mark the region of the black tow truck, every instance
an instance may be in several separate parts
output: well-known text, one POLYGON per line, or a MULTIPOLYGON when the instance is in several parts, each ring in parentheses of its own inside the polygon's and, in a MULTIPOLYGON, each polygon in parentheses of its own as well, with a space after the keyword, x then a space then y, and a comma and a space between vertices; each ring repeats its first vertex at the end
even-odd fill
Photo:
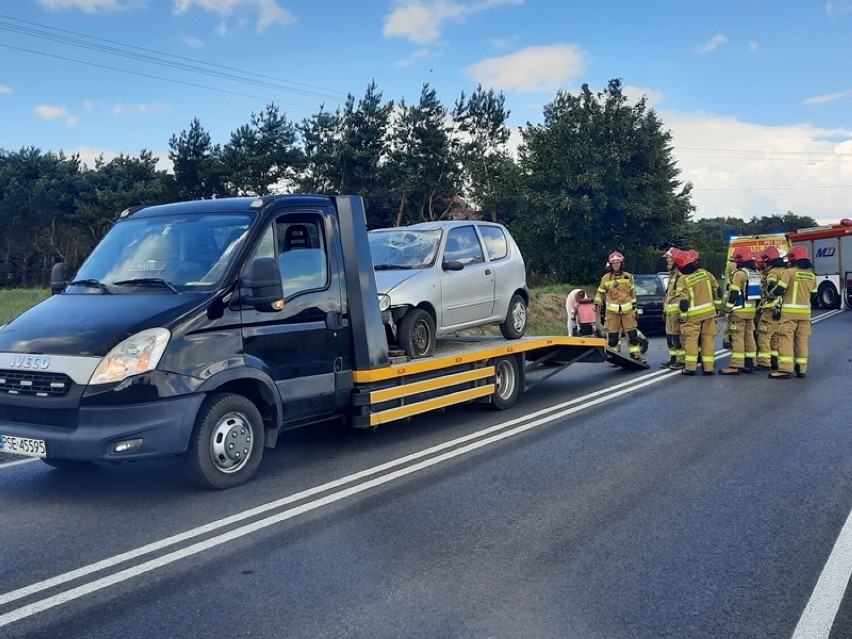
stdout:
POLYGON ((274 447, 280 431, 342 416, 355 428, 369 428, 469 401, 487 402, 497 409, 510 408, 534 377, 547 378, 574 362, 612 362, 629 369, 637 364, 606 349, 605 340, 594 337, 527 337, 511 341, 491 337, 441 340, 434 356, 416 360, 392 357, 379 309, 362 200, 356 196, 290 195, 217 199, 126 209, 69 282, 60 263, 53 268, 51 286, 55 294, 0 329, 0 452, 39 458, 57 468, 183 455, 190 478, 203 488, 224 489, 243 484, 255 474, 265 448, 274 447))

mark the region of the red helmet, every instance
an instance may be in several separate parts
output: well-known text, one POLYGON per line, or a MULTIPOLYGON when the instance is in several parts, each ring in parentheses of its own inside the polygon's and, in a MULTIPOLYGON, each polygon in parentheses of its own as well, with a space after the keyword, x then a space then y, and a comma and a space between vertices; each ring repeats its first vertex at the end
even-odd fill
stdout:
POLYGON ((694 249, 690 249, 688 252, 690 256, 692 262, 693 262, 697 264, 698 263, 700 259, 700 255, 698 251, 694 249))
POLYGON ((761 255, 764 262, 768 262, 772 260, 780 258, 782 256, 778 248, 774 245, 770 245, 765 248, 761 255))
POLYGON ((808 259, 809 257, 806 247, 799 245, 792 247, 786 254, 787 261, 791 264, 799 260, 804 259, 808 259))
POLYGON ((624 256, 619 252, 616 251, 612 253, 609 256, 607 260, 610 264, 614 261, 619 261, 623 263, 624 261, 624 256))
POLYGON ((748 250, 744 247, 737 247, 734 251, 729 261, 733 261, 734 263, 738 265, 749 260, 753 259, 751 251, 748 250))
POLYGON ((672 258, 675 264, 679 269, 682 269, 688 265, 697 262, 697 258, 693 254, 697 255, 697 252, 691 250, 687 251, 674 249, 672 258))
POLYGON ((755 252, 756 253, 752 253, 752 259, 755 263, 758 269, 762 269, 765 268, 765 261, 764 254, 755 252))

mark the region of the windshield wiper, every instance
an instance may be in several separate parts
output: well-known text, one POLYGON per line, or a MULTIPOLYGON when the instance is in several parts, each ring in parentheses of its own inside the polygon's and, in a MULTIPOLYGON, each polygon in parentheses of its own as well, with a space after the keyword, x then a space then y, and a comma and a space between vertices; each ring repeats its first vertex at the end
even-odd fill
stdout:
POLYGON ((149 285, 162 287, 166 287, 175 293, 179 293, 178 289, 170 282, 160 278, 148 277, 150 278, 140 278, 121 280, 112 282, 113 285, 120 286, 147 286, 149 285))
POLYGON ((82 286, 90 288, 97 288, 107 294, 111 294, 107 286, 102 282, 96 279, 81 279, 79 280, 75 280, 68 283, 67 286, 82 286))
POLYGON ((405 265, 389 264, 378 264, 374 266, 374 270, 391 270, 398 269, 407 270, 415 268, 414 266, 405 265))

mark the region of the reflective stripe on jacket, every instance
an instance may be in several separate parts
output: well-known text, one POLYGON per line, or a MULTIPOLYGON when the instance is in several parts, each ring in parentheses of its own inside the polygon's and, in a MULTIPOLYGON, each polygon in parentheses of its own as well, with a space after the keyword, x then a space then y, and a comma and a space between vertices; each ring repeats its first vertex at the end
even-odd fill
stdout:
POLYGON ((681 318, 689 320, 696 319, 701 320, 715 316, 721 305, 721 301, 718 297, 718 284, 714 276, 704 269, 698 269, 694 273, 680 276, 680 299, 688 301, 688 311, 680 313, 681 318))

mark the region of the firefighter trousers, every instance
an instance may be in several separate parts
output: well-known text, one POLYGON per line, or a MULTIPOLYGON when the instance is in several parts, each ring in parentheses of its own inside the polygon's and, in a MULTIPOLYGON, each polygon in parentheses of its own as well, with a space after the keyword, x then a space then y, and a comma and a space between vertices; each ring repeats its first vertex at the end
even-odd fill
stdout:
POLYGON ((808 366, 808 343, 812 330, 810 318, 800 319, 782 317, 778 324, 776 331, 778 338, 778 372, 792 373, 797 366, 799 373, 806 373, 808 366))
POLYGON ((688 319, 682 326, 681 334, 685 353, 685 371, 696 371, 699 351, 701 356, 703 371, 710 373, 715 372, 714 366, 715 362, 715 339, 718 330, 715 315, 704 319, 688 319))
POLYGON ((753 361, 757 354, 757 347, 754 333, 755 331, 754 317, 739 316, 733 313, 728 317, 727 328, 729 332, 731 344, 731 352, 730 367, 737 369, 741 369, 745 368, 745 360, 749 359, 753 361))
POLYGON ((762 311, 756 327, 757 333, 757 355, 756 364, 766 367, 771 366, 771 357, 778 358, 778 338, 777 329, 778 321, 772 319, 773 309, 766 309, 762 311))

